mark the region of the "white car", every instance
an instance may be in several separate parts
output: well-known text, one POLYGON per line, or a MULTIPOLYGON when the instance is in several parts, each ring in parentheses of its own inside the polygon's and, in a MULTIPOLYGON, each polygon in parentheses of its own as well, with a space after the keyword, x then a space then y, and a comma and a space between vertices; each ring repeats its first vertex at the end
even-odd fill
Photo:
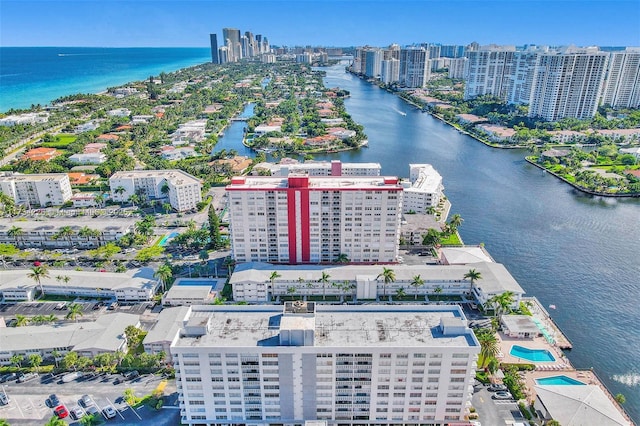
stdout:
POLYGON ((80 407, 76 406, 70 410, 70 414, 73 415, 71 416, 77 420, 79 420, 83 417, 85 413, 84 412, 80 407))
POLYGON ((116 415, 116 410, 110 405, 108 405, 103 408, 103 412, 104 416, 108 419, 114 418, 116 415))

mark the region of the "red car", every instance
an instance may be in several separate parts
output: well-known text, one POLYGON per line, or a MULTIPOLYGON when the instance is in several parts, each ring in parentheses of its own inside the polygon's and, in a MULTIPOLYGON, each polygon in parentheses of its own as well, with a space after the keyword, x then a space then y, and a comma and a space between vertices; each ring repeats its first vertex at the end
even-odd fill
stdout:
POLYGON ((69 413, 65 406, 63 405, 59 405, 61 406, 57 406, 54 410, 55 415, 59 418, 61 419, 67 417, 68 417, 69 413))

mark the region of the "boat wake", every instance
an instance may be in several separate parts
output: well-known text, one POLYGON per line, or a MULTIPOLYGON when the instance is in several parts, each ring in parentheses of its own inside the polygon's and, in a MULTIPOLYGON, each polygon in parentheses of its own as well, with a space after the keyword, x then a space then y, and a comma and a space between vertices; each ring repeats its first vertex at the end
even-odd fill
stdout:
POLYGON ((399 114, 405 116, 407 115, 407 113, 394 108, 394 112, 395 111, 399 114))
POLYGON ((640 374, 630 373, 622 375, 613 375, 612 379, 620 383, 630 386, 636 386, 640 385, 640 374))

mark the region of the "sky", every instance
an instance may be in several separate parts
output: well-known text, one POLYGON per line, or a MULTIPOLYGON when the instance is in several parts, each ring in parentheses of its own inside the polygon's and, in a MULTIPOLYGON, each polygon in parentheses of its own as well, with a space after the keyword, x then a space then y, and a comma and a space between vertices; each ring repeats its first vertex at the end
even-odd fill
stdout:
POLYGON ((495 1, 431 0, 264 0, 260 1, 238 0, 136 0, 0 0, 0 46, 177 47, 207 47, 210 33, 217 33, 220 39, 223 26, 265 35, 272 45, 355 46, 365 45, 380 46, 396 43, 402 45, 426 42, 437 42, 445 44, 467 44, 473 41, 483 44, 504 44, 640 46, 640 0, 627 1, 611 0, 499 0, 495 1))

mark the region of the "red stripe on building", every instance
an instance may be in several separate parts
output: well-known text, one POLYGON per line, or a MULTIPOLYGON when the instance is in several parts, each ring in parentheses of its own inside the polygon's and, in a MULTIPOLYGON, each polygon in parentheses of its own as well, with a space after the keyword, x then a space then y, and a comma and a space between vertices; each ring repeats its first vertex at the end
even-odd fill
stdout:
POLYGON ((297 263, 296 251, 296 217, 295 194, 295 189, 289 189, 287 192, 288 216, 288 230, 289 252, 289 263, 293 264, 297 263))
POLYGON ((301 219, 300 217, 301 225, 302 249, 302 262, 310 262, 310 213, 309 190, 307 187, 300 192, 301 200, 301 219))

